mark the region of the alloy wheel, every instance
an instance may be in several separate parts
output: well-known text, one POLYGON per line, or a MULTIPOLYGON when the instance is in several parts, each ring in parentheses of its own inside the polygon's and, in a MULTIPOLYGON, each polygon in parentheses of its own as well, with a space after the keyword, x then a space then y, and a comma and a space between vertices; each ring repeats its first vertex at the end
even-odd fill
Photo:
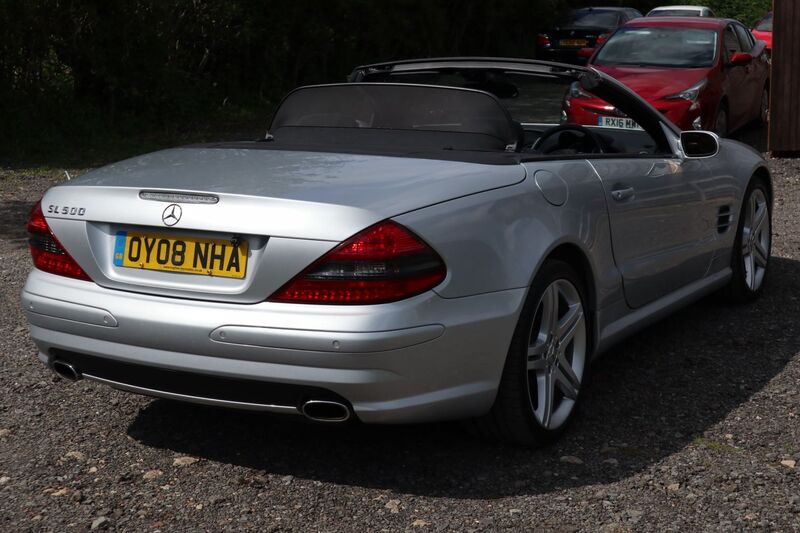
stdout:
POLYGON ((726 137, 728 133, 728 117, 726 109, 721 109, 718 114, 716 119, 714 131, 719 137, 726 137))
POLYGON ((752 192, 745 207, 745 218, 742 233, 742 257, 744 264, 743 271, 747 287, 754 292, 758 290, 763 282, 768 262, 770 250, 771 233, 768 201, 762 189, 755 188, 752 192))
POLYGON ((529 338, 527 357, 527 383, 530 403, 536 418, 543 428, 551 430, 557 429, 566 422, 576 403, 586 368, 587 348, 586 319, 580 293, 569 280, 559 279, 550 284, 545 290, 536 308, 529 338))
POLYGON ((770 103, 769 90, 765 87, 762 93, 760 109, 760 120, 762 124, 767 124, 769 119, 769 105, 770 103))

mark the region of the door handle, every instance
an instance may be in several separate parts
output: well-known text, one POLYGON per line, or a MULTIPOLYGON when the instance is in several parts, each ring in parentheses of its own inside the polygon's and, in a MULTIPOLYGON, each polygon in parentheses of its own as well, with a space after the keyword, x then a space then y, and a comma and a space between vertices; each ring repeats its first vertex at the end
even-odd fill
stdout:
POLYGON ((612 198, 616 201, 624 201, 628 199, 633 198, 635 192, 633 187, 626 187, 628 188, 623 188, 612 190, 611 194, 612 198))

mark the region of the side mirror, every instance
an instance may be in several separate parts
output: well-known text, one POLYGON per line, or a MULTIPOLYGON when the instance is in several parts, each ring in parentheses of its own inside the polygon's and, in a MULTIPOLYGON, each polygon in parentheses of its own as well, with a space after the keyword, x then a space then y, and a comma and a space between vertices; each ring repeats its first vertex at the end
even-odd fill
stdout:
POLYGON ((578 57, 588 59, 593 55, 595 50, 594 48, 585 47, 580 49, 577 52, 578 57))
POLYGON ((753 56, 749 53, 743 52, 735 52, 730 59, 730 63, 735 66, 740 66, 749 64, 753 60, 753 56))
POLYGON ((680 136, 680 141, 683 152, 687 159, 707 158, 715 156, 719 151, 719 139, 717 135, 711 132, 703 131, 683 131, 680 136))

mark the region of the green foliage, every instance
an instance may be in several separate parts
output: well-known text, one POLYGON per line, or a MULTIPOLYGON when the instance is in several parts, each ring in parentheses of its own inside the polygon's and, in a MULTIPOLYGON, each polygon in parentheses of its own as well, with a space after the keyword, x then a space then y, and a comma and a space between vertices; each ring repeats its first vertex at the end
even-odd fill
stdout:
POLYGON ((748 26, 752 26, 756 22, 772 9, 772 0, 706 0, 704 1, 680 1, 646 2, 650 8, 671 3, 693 5, 702 5, 711 8, 718 17, 738 20, 748 26))
POLYGON ((772 0, 709 0, 707 5, 713 9, 718 16, 728 18, 736 19, 751 27, 767 13, 772 10, 772 0))
MULTIPOLYGON (((272 105, 289 89, 301 84, 340 81, 358 64, 403 58, 450 55, 532 56, 536 32, 553 24, 563 11, 585 5, 629 5, 645 11, 663 1, 507 0, 496 2, 477 0, 163 0, 0 0, 0 161, 63 152, 75 153, 113 139, 122 139, 147 132, 194 131, 221 120, 256 120, 265 128, 272 105)), ((732 16, 750 24, 768 9, 770 0, 707 0, 707 4, 723 16, 732 16)))

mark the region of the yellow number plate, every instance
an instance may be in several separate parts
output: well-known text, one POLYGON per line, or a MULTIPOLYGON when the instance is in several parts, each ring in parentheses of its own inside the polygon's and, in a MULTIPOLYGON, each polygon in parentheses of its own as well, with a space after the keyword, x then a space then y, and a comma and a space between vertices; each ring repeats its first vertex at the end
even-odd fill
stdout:
POLYGON ((134 232, 119 231, 116 235, 114 254, 114 265, 124 267, 233 278, 244 279, 248 254, 248 242, 243 239, 235 246, 231 240, 211 239, 192 237, 182 237, 134 232))

